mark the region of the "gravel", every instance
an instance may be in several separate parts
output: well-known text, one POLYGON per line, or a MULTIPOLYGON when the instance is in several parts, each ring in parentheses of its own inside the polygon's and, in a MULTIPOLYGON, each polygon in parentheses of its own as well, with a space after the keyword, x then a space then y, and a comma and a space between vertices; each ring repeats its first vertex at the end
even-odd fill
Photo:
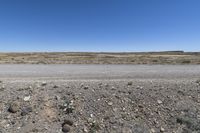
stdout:
POLYGON ((83 133, 108 133, 112 132, 117 133, 157 133, 161 132, 166 133, 196 133, 200 132, 200 87, 198 83, 199 78, 193 76, 186 78, 182 78, 172 79, 167 76, 163 75, 165 77, 161 79, 155 76, 155 78, 137 78, 105 79, 92 79, 82 80, 80 79, 74 80, 50 78, 36 78, 22 79, 9 78, 9 77, 0 79, 1 83, 5 88, 4 90, 0 90, 0 132, 5 133, 24 133, 28 132, 47 133, 60 133, 64 132, 83 133), (89 89, 83 89, 86 85, 89 89), (24 100, 25 97, 29 97, 28 100, 24 100), (45 82, 45 85, 41 85, 45 82))

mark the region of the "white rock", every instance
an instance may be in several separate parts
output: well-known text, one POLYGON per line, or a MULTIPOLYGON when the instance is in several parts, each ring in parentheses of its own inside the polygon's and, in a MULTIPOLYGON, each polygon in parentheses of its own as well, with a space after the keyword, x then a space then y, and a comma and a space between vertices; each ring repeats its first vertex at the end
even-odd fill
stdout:
POLYGON ((2 84, 1 89, 5 89, 5 86, 3 85, 2 84))
POLYGON ((111 106, 114 104, 112 102, 108 102, 108 105, 111 106))
POLYGON ((164 132, 165 130, 162 126, 160 129, 161 132, 164 132))
POLYGON ((163 102, 161 100, 157 100, 157 102, 158 104, 162 104, 163 102))
POLYGON ((7 124, 6 123, 5 128, 7 128, 11 125, 9 124, 7 124))
POLYGON ((43 83, 40 85, 45 86, 47 85, 47 82, 43 81, 45 82, 41 82, 43 83))
POLYGON ((24 97, 24 101, 29 101, 31 97, 29 96, 31 95, 24 97))
POLYGON ((151 133, 155 133, 156 132, 155 129, 152 128, 151 131, 151 133))
POLYGON ((83 131, 86 133, 88 133, 89 132, 87 128, 87 127, 84 126, 83 131))
POLYGON ((90 117, 93 118, 95 116, 92 114, 90 114, 90 117))

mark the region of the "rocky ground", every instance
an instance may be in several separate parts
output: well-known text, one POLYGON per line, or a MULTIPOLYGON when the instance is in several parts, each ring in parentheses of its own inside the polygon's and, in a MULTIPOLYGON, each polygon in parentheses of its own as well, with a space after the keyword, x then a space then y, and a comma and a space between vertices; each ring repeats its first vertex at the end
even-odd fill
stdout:
POLYGON ((200 81, 197 79, 186 80, 182 79, 174 80, 176 79, 133 79, 125 80, 121 79, 115 80, 61 80, 19 81, 14 82, 11 80, 2 79, 0 85, 0 133, 60 133, 64 132, 77 133, 200 133, 200 81))

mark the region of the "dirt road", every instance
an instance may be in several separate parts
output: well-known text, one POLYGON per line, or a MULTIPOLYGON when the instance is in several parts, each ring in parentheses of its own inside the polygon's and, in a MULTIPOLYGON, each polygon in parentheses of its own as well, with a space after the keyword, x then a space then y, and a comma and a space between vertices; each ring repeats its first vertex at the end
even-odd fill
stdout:
POLYGON ((185 78, 187 79, 196 78, 200 77, 200 65, 0 65, 0 78, 36 78, 57 79, 55 78, 64 79, 70 79, 74 80, 87 79, 98 79, 102 80, 107 79, 161 79, 179 79, 185 78))

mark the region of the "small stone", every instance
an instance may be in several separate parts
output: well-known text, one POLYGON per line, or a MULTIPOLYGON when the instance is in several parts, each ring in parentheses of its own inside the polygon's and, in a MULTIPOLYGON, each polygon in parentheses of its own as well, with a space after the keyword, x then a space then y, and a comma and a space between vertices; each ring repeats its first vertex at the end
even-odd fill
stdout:
POLYGON ((93 118, 95 116, 92 114, 90 114, 90 117, 93 118))
POLYGON ((63 125, 64 126, 66 124, 72 126, 73 125, 73 121, 69 119, 65 119, 63 125))
POLYGON ((8 124, 3 127, 7 128, 11 125, 9 124, 8 124))
POLYGON ((136 89, 143 89, 143 87, 141 86, 137 86, 136 89))
POLYGON ((109 84, 105 84, 105 87, 109 87, 109 84))
POLYGON ((113 111, 115 112, 119 109, 116 108, 114 108, 113 111))
POLYGON ((61 98, 59 96, 55 96, 55 98, 56 100, 60 100, 61 98))
POLYGON ((46 82, 41 82, 43 83, 40 85, 45 86, 48 84, 46 82))
POLYGON ((199 79, 197 80, 196 81, 196 82, 199 86, 200 84, 200 79, 199 79))
POLYGON ((112 85, 111 90, 115 90, 115 87, 113 86, 112 85))
POLYGON ((87 128, 87 127, 84 126, 83 131, 84 133, 88 133, 89 132, 87 128))
POLYGON ((19 108, 19 103, 15 102, 14 102, 12 103, 11 103, 9 108, 8 111, 12 113, 15 113, 19 111, 20 107, 19 108))
POLYGON ((65 132, 63 133, 70 132, 70 127, 66 124, 65 123, 62 127, 62 131, 65 132))
POLYGON ((26 88, 30 90, 34 88, 32 86, 28 86, 28 87, 26 88))
POLYGON ((145 107, 141 104, 139 104, 138 106, 139 108, 143 108, 145 107))
POLYGON ((112 102, 108 102, 108 105, 111 106, 114 104, 112 102))
POLYGON ((73 113, 74 108, 70 107, 66 108, 63 110, 68 114, 73 113))
POLYGON ((88 86, 84 86, 84 87, 82 88, 86 90, 90 88, 88 86))
POLYGON ((5 90, 5 86, 3 84, 0 88, 0 91, 4 91, 5 90))
POLYGON ((24 116, 31 112, 32 112, 32 107, 26 107, 22 109, 21 115, 24 116))
POLYGON ((152 132, 150 133, 155 133, 156 132, 155 129, 152 128, 150 131, 152 132))
POLYGON ((162 126, 160 129, 161 132, 164 132, 165 130, 162 126))
POLYGON ((53 88, 59 88, 59 86, 55 85, 54 84, 53 88))
POLYGON ((129 81, 128 84, 130 86, 134 83, 131 81, 129 81))
POLYGON ((30 99, 30 95, 25 97, 24 96, 24 101, 29 101, 30 99))
POLYGON ((157 100, 157 102, 158 104, 162 104, 163 102, 161 100, 157 100))

